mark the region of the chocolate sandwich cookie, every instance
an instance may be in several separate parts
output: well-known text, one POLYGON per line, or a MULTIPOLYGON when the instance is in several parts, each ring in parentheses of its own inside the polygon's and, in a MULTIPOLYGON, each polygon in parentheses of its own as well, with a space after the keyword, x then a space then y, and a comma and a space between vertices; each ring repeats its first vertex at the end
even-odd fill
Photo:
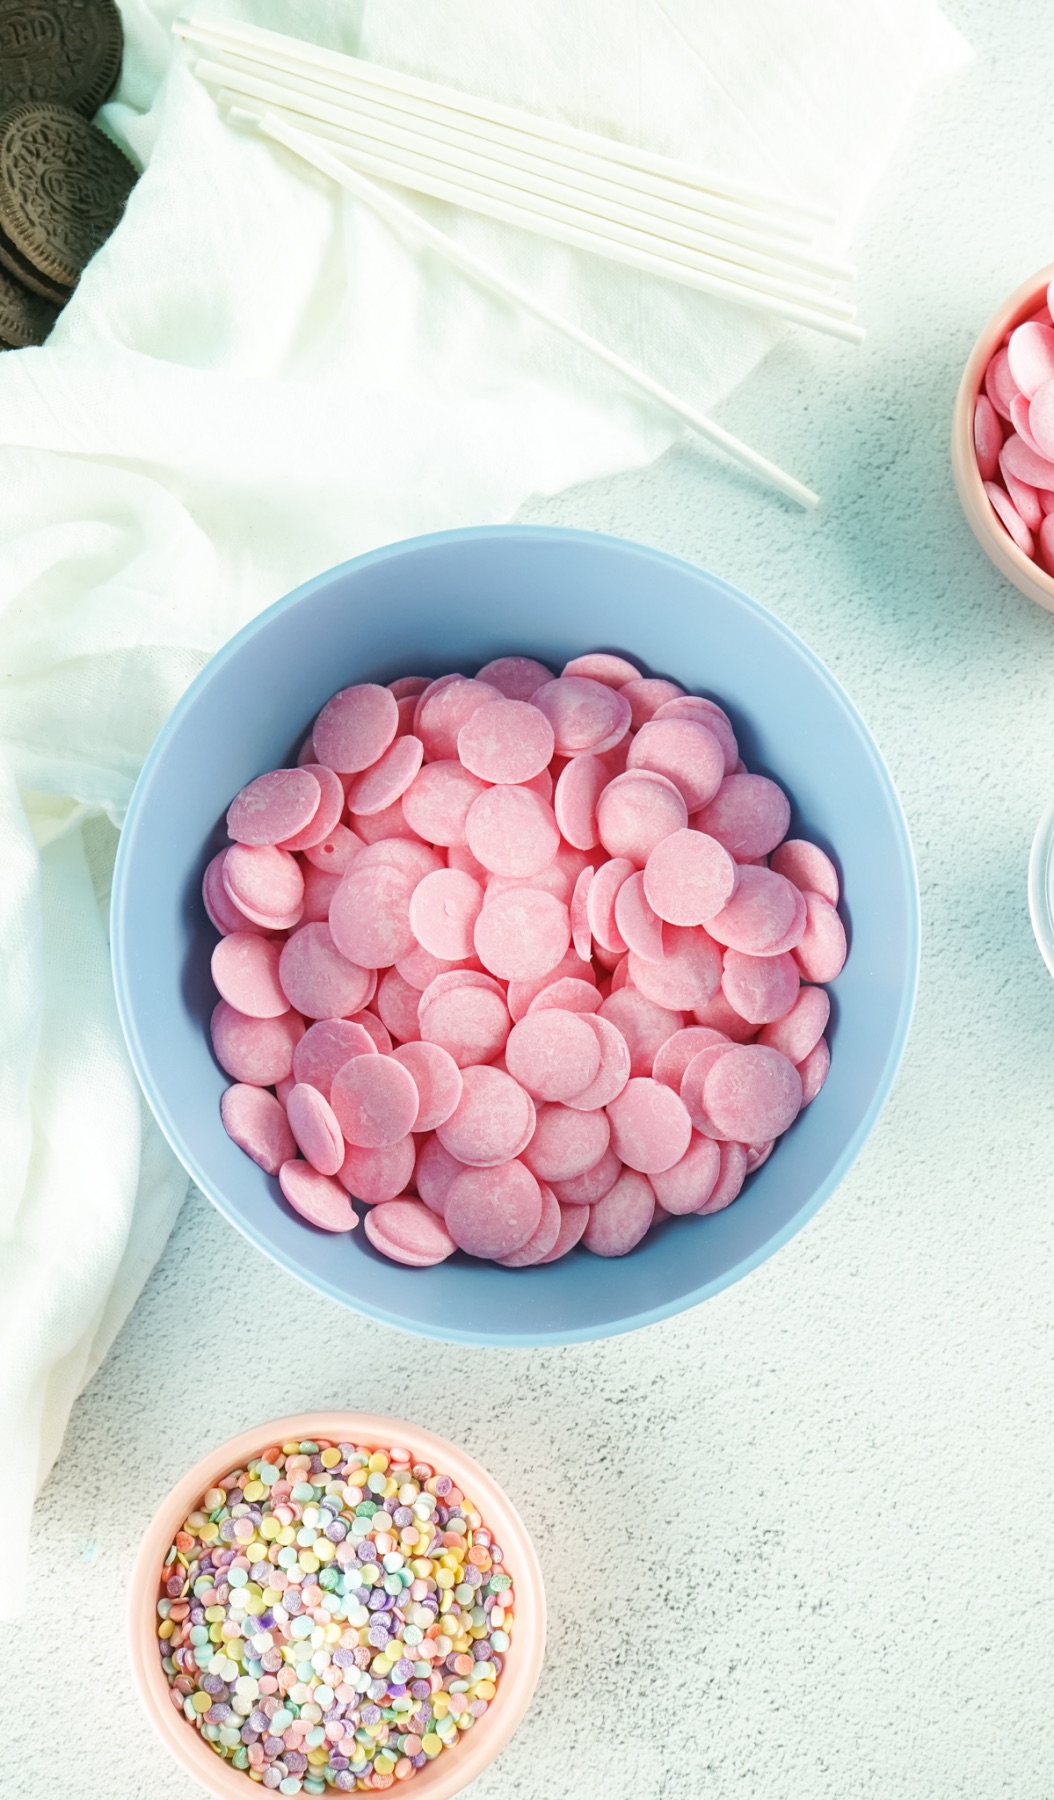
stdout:
POLYGON ((37 272, 0 230, 0 268, 6 271, 22 285, 36 295, 51 302, 60 307, 69 299, 71 290, 56 283, 48 281, 37 272))
POLYGON ((49 102, 67 105, 90 118, 111 92, 120 72, 123 39, 121 18, 114 0, 0 0, 0 113, 23 101, 49 102))
POLYGON ((68 296, 87 262, 118 224, 137 174, 132 164, 112 142, 79 115, 64 106, 28 103, 11 108, 0 120, 0 263, 38 293, 58 301, 68 296))
POLYGON ((19 348, 42 344, 50 333, 60 309, 38 295, 30 292, 0 269, 0 347, 19 348))

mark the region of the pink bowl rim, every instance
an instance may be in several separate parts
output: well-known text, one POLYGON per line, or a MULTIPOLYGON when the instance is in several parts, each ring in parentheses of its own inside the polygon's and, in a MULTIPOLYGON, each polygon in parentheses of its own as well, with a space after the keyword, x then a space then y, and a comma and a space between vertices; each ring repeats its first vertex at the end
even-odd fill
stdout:
POLYGON ((156 1647, 157 1569, 181 1522, 214 1479, 268 1445, 292 1439, 342 1441, 402 1447, 450 1475, 476 1500, 488 1525, 501 1542, 514 1577, 516 1600, 515 1629, 495 1698, 474 1731, 461 1740, 454 1754, 446 1753, 410 1779, 408 1790, 419 1800, 450 1800, 490 1765, 513 1736, 531 1702, 545 1656, 546 1602, 540 1565, 529 1534, 508 1496, 472 1457, 445 1438, 404 1420, 373 1412, 322 1411, 288 1416, 248 1429, 212 1449, 180 1479, 160 1503, 142 1537, 129 1582, 127 1625, 129 1656, 135 1686, 152 1725, 180 1766, 220 1800, 248 1800, 249 1793, 266 1791, 214 1754, 173 1707, 156 1647))
POLYGON ((985 370, 1003 335, 1033 312, 1054 277, 1054 263, 1028 277, 993 313, 979 335, 964 368, 953 411, 951 435, 952 476, 965 516, 979 543, 996 566, 1021 592, 1047 609, 1054 611, 1054 579, 1014 544, 992 512, 975 459, 972 426, 974 403, 982 388, 985 370))

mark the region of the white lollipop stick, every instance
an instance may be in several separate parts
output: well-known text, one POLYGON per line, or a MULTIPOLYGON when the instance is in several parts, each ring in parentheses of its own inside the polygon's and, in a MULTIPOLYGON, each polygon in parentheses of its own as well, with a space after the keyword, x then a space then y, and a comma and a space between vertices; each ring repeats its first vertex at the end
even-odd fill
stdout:
POLYGON ((858 271, 849 261, 810 250, 795 240, 809 236, 799 229, 789 241, 784 224, 744 226, 709 210, 706 196, 681 187, 676 198, 663 197, 654 178, 631 171, 625 165, 585 156, 552 140, 512 133, 472 114, 453 111, 417 97, 371 85, 352 71, 323 68, 297 53, 296 40, 289 39, 286 54, 256 43, 250 48, 229 39, 222 27, 177 24, 174 31, 248 73, 277 72, 300 91, 333 101, 341 94, 375 119, 399 123, 447 147, 486 155, 491 161, 550 179, 556 178, 591 195, 644 210, 654 218, 701 231, 728 242, 767 253, 821 275, 851 280, 858 271))
MULTIPOLYGON (((629 234, 606 235, 620 228, 590 229, 557 215, 549 202, 517 203, 485 190, 495 184, 449 180, 417 165, 425 160, 390 151, 378 154, 340 126, 316 126, 315 133, 340 142, 344 159, 364 174, 395 183, 518 226, 563 243, 768 314, 773 314, 850 342, 862 342, 864 330, 829 310, 841 304, 822 297, 804 302, 732 278, 734 272, 729 266, 722 275, 698 266, 699 260, 687 252, 664 256, 626 240, 629 234)), ((281 86, 242 77, 241 90, 281 111, 284 97, 281 86)), ((231 72, 205 61, 197 66, 200 78, 211 83, 225 83, 231 72)), ((750 274, 751 284, 768 279, 750 274)))
MULTIPOLYGON (((649 200, 644 207, 632 203, 642 197, 630 190, 630 204, 613 184, 591 181, 588 187, 572 185, 559 165, 503 151, 500 157, 513 156, 514 162, 497 161, 488 147, 435 126, 421 126, 418 121, 362 99, 345 97, 343 90, 285 73, 279 82, 268 65, 247 66, 245 60, 224 54, 221 62, 203 59, 196 67, 201 78, 215 85, 226 70, 225 87, 271 101, 314 121, 341 125, 362 141, 363 147, 379 146, 416 157, 408 166, 449 178, 458 174, 473 178, 472 185, 516 205, 548 200, 561 210, 554 216, 576 215, 588 229, 601 220, 633 232, 638 246, 677 258, 677 251, 695 252, 705 259, 696 265, 738 280, 740 268, 771 278, 746 285, 819 304, 835 316, 853 317, 853 309, 842 301, 828 301, 829 280, 821 273, 812 273, 798 260, 789 260, 776 240, 776 253, 743 247, 680 222, 672 226, 649 200)), ((618 236, 596 224, 602 236, 618 236)))
POLYGON ((402 203, 381 190, 322 147, 311 135, 290 127, 271 113, 259 114, 243 108, 233 108, 230 116, 237 122, 250 123, 356 195, 394 225, 436 249, 453 264, 556 329, 637 388, 771 486, 809 510, 818 506, 819 496, 658 383, 467 250, 452 241, 402 203))
POLYGON ((300 60, 341 73, 354 72, 360 79, 393 92, 429 100, 452 111, 483 118, 529 136, 542 137, 639 171, 645 171, 745 210, 769 212, 775 220, 793 217, 834 223, 833 211, 711 176, 685 162, 611 139, 393 70, 250 24, 202 20, 192 17, 173 26, 178 35, 201 33, 235 44, 269 47, 288 57, 293 48, 300 60))

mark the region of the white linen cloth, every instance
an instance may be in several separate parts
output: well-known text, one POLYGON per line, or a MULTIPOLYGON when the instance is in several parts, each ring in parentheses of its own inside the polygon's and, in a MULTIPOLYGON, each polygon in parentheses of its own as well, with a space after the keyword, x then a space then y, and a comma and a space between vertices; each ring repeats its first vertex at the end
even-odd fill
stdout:
MULTIPOLYGON (((2 1537, 7 1553, 0 1611, 18 1612, 32 1497, 56 1457, 74 1398, 99 1365, 162 1248, 187 1184, 143 1104, 120 1037, 109 975, 105 906, 116 835, 140 764, 167 712, 208 655, 245 621, 304 578, 369 546, 435 528, 509 518, 526 498, 654 458, 679 428, 538 322, 479 290, 435 255, 411 248, 366 208, 282 151, 228 129, 169 34, 182 0, 123 0, 127 42, 121 85, 102 122, 146 169, 119 229, 93 262, 46 348, 0 356, 0 1412, 2 1537)), ((536 0, 528 9, 488 0, 369 0, 364 9, 336 0, 261 1, 245 17, 650 146, 839 208, 842 240, 893 149, 919 85, 965 52, 928 0, 536 0)), ((700 407, 709 409, 761 358, 781 328, 730 306, 439 204, 410 199, 423 213, 700 407)), ((758 513, 782 503, 758 488, 758 513)), ((699 449, 699 480, 715 452, 699 449)))

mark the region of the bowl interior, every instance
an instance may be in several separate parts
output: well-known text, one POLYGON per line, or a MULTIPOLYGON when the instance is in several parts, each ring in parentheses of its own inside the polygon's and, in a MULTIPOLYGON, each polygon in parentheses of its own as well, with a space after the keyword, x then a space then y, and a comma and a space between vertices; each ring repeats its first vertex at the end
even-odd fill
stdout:
POLYGON ((491 1762, 513 1735, 530 1702, 541 1668, 545 1647, 546 1607, 540 1567, 530 1537, 509 1499, 488 1474, 462 1450, 408 1422, 374 1414, 324 1413, 291 1417, 260 1426, 209 1452, 165 1497, 143 1535, 129 1590, 129 1648, 134 1679, 151 1722, 181 1765, 222 1800, 242 1800, 251 1789, 247 1775, 217 1757, 172 1704, 156 1643, 158 1570, 175 1533, 196 1501, 215 1480, 270 1444, 307 1439, 401 1447, 449 1475, 475 1500, 505 1554, 516 1592, 515 1624, 495 1697, 480 1723, 459 1742, 455 1753, 442 1756, 414 1776, 412 1787, 419 1800, 450 1800, 491 1762))
POLYGON ((886 1098, 906 1039, 917 979, 919 902, 907 829, 892 783, 866 727, 839 686, 805 645, 753 600, 692 565, 628 542, 565 530, 509 527, 449 533, 388 547, 321 576, 262 615, 213 659, 184 696, 157 740, 133 796, 115 873, 112 936, 118 1002, 135 1067, 162 1127, 189 1172, 227 1217, 258 1246, 313 1287, 364 1313, 432 1338, 510 1344, 587 1340, 655 1321, 714 1293, 761 1261, 803 1224, 850 1166, 886 1098), (215 939, 199 895, 204 866, 225 840, 222 824, 231 796, 259 771, 292 758, 316 710, 335 689, 356 681, 475 668, 500 653, 530 653, 558 669, 572 655, 603 645, 722 702, 731 713, 747 766, 778 778, 793 800, 792 829, 823 844, 841 870, 851 955, 833 990, 832 1067, 826 1086, 734 1205, 713 1217, 668 1222, 623 1260, 597 1259, 580 1250, 551 1266, 513 1272, 458 1255, 436 1269, 406 1269, 376 1254, 361 1231, 336 1237, 310 1229, 283 1202, 277 1184, 238 1150, 221 1129, 218 1101, 228 1081, 211 1054, 207 1024, 215 999, 208 962, 215 939))
POLYGON ((1028 318, 1041 305, 1054 275, 1053 264, 1029 277, 993 314, 978 337, 964 370, 954 406, 951 443, 953 478, 968 523, 991 560, 1020 591, 1050 610, 1054 610, 1054 580, 1015 544, 994 513, 985 491, 976 460, 973 438, 974 404, 983 388, 986 369, 1006 333, 1028 318))

